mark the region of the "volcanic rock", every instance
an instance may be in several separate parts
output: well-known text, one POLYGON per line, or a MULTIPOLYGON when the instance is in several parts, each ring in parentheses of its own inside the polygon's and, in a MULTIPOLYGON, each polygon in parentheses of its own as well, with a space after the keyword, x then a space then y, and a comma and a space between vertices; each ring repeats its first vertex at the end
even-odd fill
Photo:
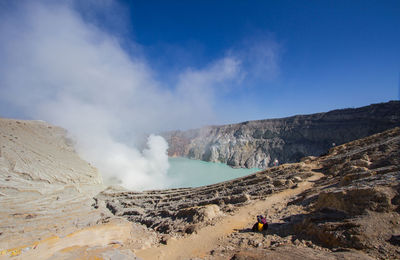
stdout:
POLYGON ((168 156, 178 156, 207 161, 225 163, 233 167, 256 168, 264 168, 273 166, 275 158, 281 163, 288 163, 297 162, 305 156, 320 156, 333 146, 342 144, 393 128, 400 125, 400 101, 392 101, 386 103, 382 103, 354 109, 345 109, 309 115, 300 115, 286 118, 251 121, 235 124, 216 126, 211 126, 185 131, 175 131, 164 133, 163 135, 167 140, 169 145, 168 156))

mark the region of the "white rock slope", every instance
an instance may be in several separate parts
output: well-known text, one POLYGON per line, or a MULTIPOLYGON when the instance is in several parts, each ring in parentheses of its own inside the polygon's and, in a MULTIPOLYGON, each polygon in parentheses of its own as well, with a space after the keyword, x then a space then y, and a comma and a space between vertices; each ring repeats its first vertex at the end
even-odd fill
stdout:
POLYGON ((41 193, 45 193, 58 187, 70 184, 78 188, 83 185, 102 184, 101 177, 95 168, 83 160, 74 152, 73 148, 68 142, 65 130, 61 128, 52 126, 42 121, 20 121, 9 119, 0 119, 0 192, 5 195, 17 191, 36 191, 41 193))
POLYGON ((67 137, 64 129, 50 125, 41 121, 25 121, 0 118, 0 259, 6 259, 11 256, 18 256, 18 259, 44 259, 63 258, 74 259, 79 256, 84 255, 92 248, 97 248, 97 256, 115 252, 110 243, 124 243, 131 238, 132 224, 124 220, 116 218, 108 219, 109 211, 102 207, 94 208, 94 196, 104 189, 101 177, 97 170, 77 155, 67 137))

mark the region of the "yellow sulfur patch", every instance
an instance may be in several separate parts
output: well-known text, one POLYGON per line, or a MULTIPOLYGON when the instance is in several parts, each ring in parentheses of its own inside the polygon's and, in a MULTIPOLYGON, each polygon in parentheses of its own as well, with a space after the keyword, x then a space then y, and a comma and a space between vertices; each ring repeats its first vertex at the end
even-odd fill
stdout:
POLYGON ((8 251, 9 255, 12 256, 17 256, 21 254, 21 249, 11 249, 9 250, 8 251))
POLYGON ((82 247, 79 246, 70 246, 72 247, 67 247, 60 250, 60 252, 66 253, 67 252, 71 252, 80 248, 82 247))
POLYGON ((114 244, 113 243, 112 248, 117 249, 115 248, 119 248, 122 246, 118 244, 114 244))
POLYGON ((88 259, 91 260, 105 260, 103 258, 96 256, 92 256, 88 259))

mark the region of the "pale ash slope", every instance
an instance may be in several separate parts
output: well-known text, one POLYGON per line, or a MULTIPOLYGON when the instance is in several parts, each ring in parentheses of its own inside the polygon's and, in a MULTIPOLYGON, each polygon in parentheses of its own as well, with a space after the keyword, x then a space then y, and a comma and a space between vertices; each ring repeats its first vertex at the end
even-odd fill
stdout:
POLYGON ((85 161, 84 161, 75 153, 73 148, 68 142, 65 130, 61 128, 50 125, 42 121, 20 121, 9 119, 0 119, 0 168, 1 172, 0 179, 0 188, 2 193, 6 194, 13 193, 13 191, 26 191, 30 190, 42 193, 45 193, 48 188, 52 190, 57 186, 62 186, 70 184, 77 186, 88 184, 101 184, 102 180, 100 175, 95 168, 85 161))
POLYGON ((6 258, 16 253, 20 259, 35 259, 62 258, 67 256, 72 258, 84 254, 89 255, 92 247, 97 247, 96 253, 99 257, 103 254, 133 256, 130 252, 125 253, 111 250, 109 245, 112 241, 122 243, 132 238, 131 232, 134 225, 118 218, 107 219, 108 211, 101 207, 93 208, 93 197, 104 188, 101 178, 97 170, 78 156, 66 137, 66 131, 61 128, 53 126, 41 121, 20 121, 9 119, 0 119, 0 259, 6 258), (75 248, 66 250, 71 247, 75 248))

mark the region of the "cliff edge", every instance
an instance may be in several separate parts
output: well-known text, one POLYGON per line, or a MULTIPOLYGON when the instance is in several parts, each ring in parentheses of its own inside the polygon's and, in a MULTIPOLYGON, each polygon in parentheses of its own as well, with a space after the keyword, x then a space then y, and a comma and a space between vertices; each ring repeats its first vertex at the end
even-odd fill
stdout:
POLYGON ((261 120, 218 126, 209 126, 193 130, 168 132, 163 134, 169 145, 168 156, 177 156, 208 161, 225 163, 233 167, 260 168, 266 168, 272 166, 275 159, 282 163, 298 162, 304 156, 318 156, 325 153, 334 145, 339 145, 396 127, 400 125, 400 101, 391 101, 386 103, 375 104, 359 108, 335 110, 329 112, 306 115, 298 115, 286 118, 261 120))

